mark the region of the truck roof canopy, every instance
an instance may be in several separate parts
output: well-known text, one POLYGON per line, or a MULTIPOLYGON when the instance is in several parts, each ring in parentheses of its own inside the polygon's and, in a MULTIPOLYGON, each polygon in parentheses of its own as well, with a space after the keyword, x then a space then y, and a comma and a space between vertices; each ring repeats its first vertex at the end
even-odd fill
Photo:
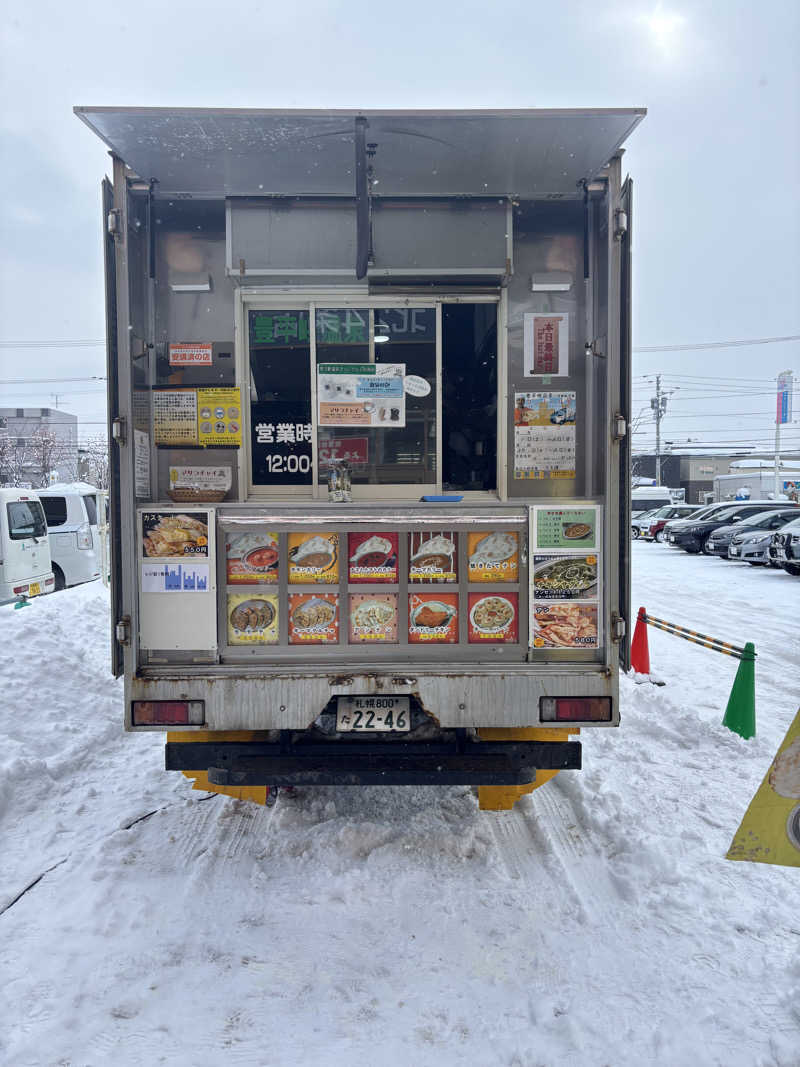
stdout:
POLYGON ((405 197, 512 196, 525 199, 572 198, 580 196, 579 183, 597 175, 645 115, 645 108, 404 111, 74 107, 74 111, 141 179, 158 181, 157 194, 204 197, 289 195, 353 197, 354 193, 354 133, 356 117, 367 119, 366 141, 376 149, 372 162, 377 180, 372 195, 405 197))

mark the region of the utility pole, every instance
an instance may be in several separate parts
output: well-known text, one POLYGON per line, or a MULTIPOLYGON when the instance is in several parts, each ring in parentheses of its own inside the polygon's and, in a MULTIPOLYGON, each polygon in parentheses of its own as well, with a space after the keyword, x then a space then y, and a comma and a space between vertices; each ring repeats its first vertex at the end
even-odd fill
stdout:
POLYGON ((661 486, 661 422, 666 410, 668 394, 662 393, 660 388, 661 374, 656 374, 656 396, 651 398, 650 404, 655 416, 656 432, 656 459, 655 468, 656 484, 661 486))
POLYGON ((791 421, 792 413, 791 399, 793 386, 793 374, 791 370, 783 371, 778 377, 777 388, 777 398, 775 428, 774 479, 774 490, 773 499, 777 502, 781 494, 780 432, 781 424, 791 421))

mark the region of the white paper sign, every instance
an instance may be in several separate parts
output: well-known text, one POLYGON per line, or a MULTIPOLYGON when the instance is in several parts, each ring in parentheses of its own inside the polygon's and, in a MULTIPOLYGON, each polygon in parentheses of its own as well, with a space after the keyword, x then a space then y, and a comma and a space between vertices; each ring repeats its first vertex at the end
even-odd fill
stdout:
POLYGON ((516 393, 514 416, 514 479, 575 478, 575 443, 576 391, 559 392, 516 393))
POLYGON ((134 428, 134 452, 135 474, 135 494, 137 498, 148 498, 150 494, 150 448, 149 435, 143 431, 134 428))
POLYGON ((405 426, 405 392, 404 388, 405 364, 349 364, 325 363, 318 366, 318 417, 320 426, 352 427, 399 428, 405 426))
POLYGON ((232 476, 230 467, 178 466, 170 466, 169 472, 170 487, 175 489, 180 488, 188 488, 202 490, 221 490, 226 492, 230 489, 232 476))
POLYGON ((525 377, 564 376, 568 375, 569 334, 569 317, 567 313, 559 314, 525 314, 523 325, 524 361, 524 373, 525 377))
POLYGON ((424 397, 430 394, 431 390, 431 383, 426 379, 417 375, 407 375, 404 379, 404 386, 405 392, 409 395, 417 397, 424 397))

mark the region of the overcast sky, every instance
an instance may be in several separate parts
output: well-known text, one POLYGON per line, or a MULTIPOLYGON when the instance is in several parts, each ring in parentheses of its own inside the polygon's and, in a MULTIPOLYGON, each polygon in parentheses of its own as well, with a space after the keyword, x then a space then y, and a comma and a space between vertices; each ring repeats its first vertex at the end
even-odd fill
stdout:
MULTIPOLYGON (((89 0, 69 5, 42 0, 29 7, 7 5, 0 49, 0 181, 0 343, 91 340, 104 337, 99 185, 109 161, 102 143, 72 113, 72 105, 355 108, 647 107, 649 114, 628 142, 625 163, 635 180, 634 344, 639 347, 800 335, 800 3, 796 0, 686 0, 682 2, 509 2, 495 8, 472 0, 393 4, 367 2, 283 4, 140 1, 127 7, 89 0)), ((663 371, 667 388, 678 386, 664 424, 664 438, 768 444, 774 439, 774 377, 792 367, 800 379, 800 341, 746 347, 636 355, 636 410, 647 404, 651 389, 641 376, 663 371)), ((104 375, 104 348, 1 348, 0 379, 104 375)), ((52 406, 58 389, 59 406, 80 416, 83 436, 101 428, 105 402, 99 385, 0 385, 0 406, 52 406)), ((783 441, 800 443, 800 395, 795 391, 795 426, 784 429, 783 441)))

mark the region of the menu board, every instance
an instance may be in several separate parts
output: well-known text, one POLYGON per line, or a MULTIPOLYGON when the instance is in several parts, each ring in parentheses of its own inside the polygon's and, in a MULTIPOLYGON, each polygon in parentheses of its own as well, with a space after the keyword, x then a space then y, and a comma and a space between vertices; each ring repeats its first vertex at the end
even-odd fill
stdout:
POLYGON ((516 643, 519 638, 518 611, 518 593, 491 594, 468 593, 469 624, 468 639, 470 644, 493 643, 516 643))
POLYGON ((288 595, 288 632, 290 644, 339 643, 339 599, 338 594, 305 593, 288 595))
POLYGON ((317 403, 319 426, 397 428, 405 426, 405 393, 404 386, 405 364, 375 363, 321 363, 318 367, 317 403))
POLYGON ((458 571, 458 556, 457 551, 458 535, 452 531, 433 533, 409 533, 409 581, 437 583, 442 582, 453 583, 457 581, 458 571))
POLYGON ((398 596, 394 593, 379 594, 351 594, 349 598, 349 643, 369 642, 398 643, 398 596))
POLYGON ((227 633, 229 645, 264 644, 278 644, 278 595, 269 593, 256 595, 249 593, 235 593, 227 595, 227 633))
POLYGON ((597 529, 598 511, 595 507, 583 508, 557 507, 553 508, 537 507, 536 512, 536 529, 535 548, 597 548, 597 529))
POLYGON ((275 584, 278 580, 278 563, 279 557, 277 532, 227 533, 226 538, 226 570, 228 585, 245 584, 275 584))
POLYGON ((599 647, 598 603, 550 603, 534 602, 533 615, 533 648, 544 648, 595 649, 599 647))
POLYGON ((337 584, 339 579, 338 557, 339 537, 338 533, 318 532, 318 533, 288 534, 288 557, 289 561, 288 580, 290 584, 337 584))
POLYGON ((454 593, 411 593, 409 597, 409 623, 408 638, 410 643, 458 643, 458 595, 454 593))
POLYGON ((152 392, 154 440, 156 444, 177 445, 198 443, 197 392, 191 388, 179 390, 157 390, 152 392))
POLYGON ((576 463, 576 391, 563 392, 535 392, 515 393, 514 426, 514 479, 574 478, 576 463))
POLYGON ((398 583, 398 533, 375 533, 348 533, 348 580, 352 583, 398 583))
POLYGON ((468 534, 468 569, 470 582, 517 582, 519 574, 519 535, 515 532, 495 531, 468 534))
POLYGON ((229 446, 242 447, 242 412, 240 391, 238 387, 202 388, 197 390, 198 418, 198 443, 204 446, 229 446))

